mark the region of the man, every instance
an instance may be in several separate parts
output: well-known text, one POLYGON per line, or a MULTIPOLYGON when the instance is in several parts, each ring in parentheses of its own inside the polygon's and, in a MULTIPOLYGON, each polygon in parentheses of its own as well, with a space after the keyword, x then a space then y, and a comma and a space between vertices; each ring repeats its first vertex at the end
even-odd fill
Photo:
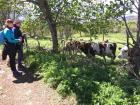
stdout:
POLYGON ((9 54, 10 63, 10 67, 14 77, 22 76, 22 73, 18 72, 16 68, 15 59, 17 50, 16 45, 17 43, 21 43, 22 41, 22 39, 21 38, 17 38, 17 40, 14 36, 14 34, 12 30, 13 26, 13 20, 11 19, 7 19, 5 23, 4 36, 5 40, 4 49, 4 53, 5 51, 8 56, 9 54))
POLYGON ((23 45, 25 37, 26 36, 22 35, 22 33, 20 29, 21 25, 21 21, 20 20, 16 20, 14 21, 14 25, 13 29, 14 35, 16 39, 22 38, 22 43, 19 43, 15 46, 17 47, 18 59, 18 66, 19 70, 20 68, 24 68, 23 63, 22 65, 23 57, 23 45))

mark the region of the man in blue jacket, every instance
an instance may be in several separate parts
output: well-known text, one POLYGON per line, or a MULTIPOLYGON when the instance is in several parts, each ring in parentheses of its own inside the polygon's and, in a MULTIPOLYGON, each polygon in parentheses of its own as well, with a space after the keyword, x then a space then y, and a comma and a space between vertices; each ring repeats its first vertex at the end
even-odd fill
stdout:
POLYGON ((17 71, 15 61, 16 54, 17 50, 16 45, 17 43, 21 43, 22 41, 22 39, 20 38, 16 39, 14 36, 14 34, 12 30, 13 26, 13 20, 11 19, 7 19, 5 23, 5 27, 7 28, 4 29, 4 33, 5 43, 4 48, 5 52, 9 55, 10 61, 10 67, 13 73, 13 76, 16 77, 23 75, 21 73, 17 71))

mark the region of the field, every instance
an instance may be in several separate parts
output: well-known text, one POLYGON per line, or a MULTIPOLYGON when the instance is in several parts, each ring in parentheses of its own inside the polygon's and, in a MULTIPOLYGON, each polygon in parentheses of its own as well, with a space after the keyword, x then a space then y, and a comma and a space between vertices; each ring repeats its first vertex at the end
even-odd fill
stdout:
MULTIPOLYGON (((122 46, 126 45, 126 37, 125 33, 111 33, 105 36, 105 40, 107 40, 107 39, 111 42, 116 42, 117 44, 118 49, 120 47, 124 47, 122 46)), ((87 38, 85 34, 82 34, 82 36, 78 35, 80 34, 75 34, 72 36, 73 40, 79 40, 83 39, 85 41, 89 41, 90 39, 91 38, 87 36, 87 38)), ((41 46, 47 49, 47 48, 50 49, 51 49, 51 41, 46 39, 47 40, 41 40, 43 39, 39 40, 40 44, 40 46, 41 46)), ((29 39, 28 42, 30 47, 31 46, 33 47, 38 46, 38 44, 37 40, 33 39, 29 39)), ((96 38, 92 37, 94 43, 95 42, 101 42, 102 40, 102 35, 98 35, 98 37, 96 38)), ((119 51, 117 48, 117 53, 118 55, 119 51)), ((60 46, 64 46, 60 43, 59 42, 60 46)))
MULTIPOLYGON (((136 80, 137 79, 132 79, 128 76, 127 71, 122 68, 123 61, 117 58, 114 63, 111 63, 109 58, 105 64, 103 60, 101 57, 98 57, 94 60, 88 58, 83 55, 69 55, 61 53, 55 54, 49 51, 45 52, 45 51, 40 50, 36 49, 30 49, 27 51, 25 51, 25 63, 29 65, 30 66, 30 70, 33 70, 39 72, 43 76, 44 82, 48 84, 53 88, 57 90, 59 94, 65 97, 70 95, 76 97, 76 98, 78 105, 140 105, 140 81, 136 80)), ((117 42, 119 48, 120 47, 126 42, 126 36, 123 34, 110 34, 105 37, 105 38, 112 42, 117 42)), ((42 46, 44 46, 49 49, 51 48, 51 44, 50 41, 40 40, 41 47, 42 46)), ((36 46, 38 42, 32 39, 28 40, 29 44, 29 46, 36 46)), ((80 40, 79 34, 72 35, 74 40, 80 40)), ((94 41, 102 41, 102 36, 99 36, 96 40, 93 38, 94 41)), ((89 40, 89 37, 84 37, 84 34, 82 38, 84 40, 89 40)), ((117 50, 117 55, 119 52, 119 50, 117 50)))

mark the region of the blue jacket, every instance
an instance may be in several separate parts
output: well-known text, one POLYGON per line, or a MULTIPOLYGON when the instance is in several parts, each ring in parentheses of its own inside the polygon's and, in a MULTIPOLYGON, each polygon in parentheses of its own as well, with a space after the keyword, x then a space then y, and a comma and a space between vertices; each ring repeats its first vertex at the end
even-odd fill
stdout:
POLYGON ((12 30, 13 29, 7 28, 5 28, 4 31, 4 37, 8 43, 10 43, 15 44, 19 42, 19 39, 15 39, 14 34, 12 30))

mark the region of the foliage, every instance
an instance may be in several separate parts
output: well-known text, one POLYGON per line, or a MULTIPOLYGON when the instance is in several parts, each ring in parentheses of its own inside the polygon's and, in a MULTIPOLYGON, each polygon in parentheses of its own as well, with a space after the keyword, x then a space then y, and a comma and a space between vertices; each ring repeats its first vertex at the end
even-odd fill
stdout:
POLYGON ((99 104, 100 105, 125 105, 129 103, 127 103, 128 101, 127 97, 126 99, 126 94, 122 89, 117 86, 115 86, 109 83, 102 83, 100 86, 99 92, 97 94, 93 93, 93 104, 95 105, 99 104))
POLYGON ((58 91, 58 93, 65 97, 72 94, 76 94, 76 96, 78 104, 89 105, 91 104, 96 105, 103 104, 110 105, 114 104, 118 105, 123 104, 127 105, 137 103, 139 103, 139 97, 140 99, 139 92, 139 82, 135 80, 132 81, 129 79, 127 74, 122 72, 120 74, 119 66, 120 66, 118 61, 115 62, 115 64, 111 64, 108 62, 105 67, 104 63, 103 65, 103 60, 97 57, 96 62, 95 62, 86 58, 82 55, 69 56, 65 54, 55 54, 50 52, 38 51, 31 51, 30 53, 29 51, 30 64, 33 65, 32 67, 37 67, 34 69, 42 71, 40 71, 44 78, 44 81, 50 85, 52 87, 58 91))
POLYGON ((0 24, 1 26, 4 25, 5 20, 8 18, 12 18, 13 19, 17 18, 23 14, 21 14, 23 10, 24 8, 25 10, 24 6, 24 2, 23 2, 20 0, 0 0, 0 24))
MULTIPOLYGON (((112 25, 116 23, 116 22, 111 14, 110 10, 107 8, 107 4, 101 2, 97 3, 97 2, 95 3, 91 1, 77 0, 70 0, 72 1, 64 0, 50 0, 49 3, 49 4, 51 11, 51 15, 54 21, 55 22, 56 22, 58 29, 61 27, 63 27, 65 30, 65 27, 70 26, 70 29, 72 29, 72 28, 77 31, 88 33, 92 38, 92 36, 97 37, 99 33, 100 34, 106 35, 108 33, 113 30, 113 29, 112 25)), ((40 14, 40 18, 43 19, 45 18, 40 11, 40 9, 36 8, 37 13, 40 14)))
POLYGON ((22 24, 22 28, 23 32, 28 33, 29 36, 35 38, 36 35, 38 38, 46 38, 48 34, 49 33, 47 27, 48 29, 48 27, 47 23, 43 20, 42 20, 39 18, 31 19, 31 17, 30 19, 31 15, 29 15, 26 17, 26 21, 25 19, 22 24))

